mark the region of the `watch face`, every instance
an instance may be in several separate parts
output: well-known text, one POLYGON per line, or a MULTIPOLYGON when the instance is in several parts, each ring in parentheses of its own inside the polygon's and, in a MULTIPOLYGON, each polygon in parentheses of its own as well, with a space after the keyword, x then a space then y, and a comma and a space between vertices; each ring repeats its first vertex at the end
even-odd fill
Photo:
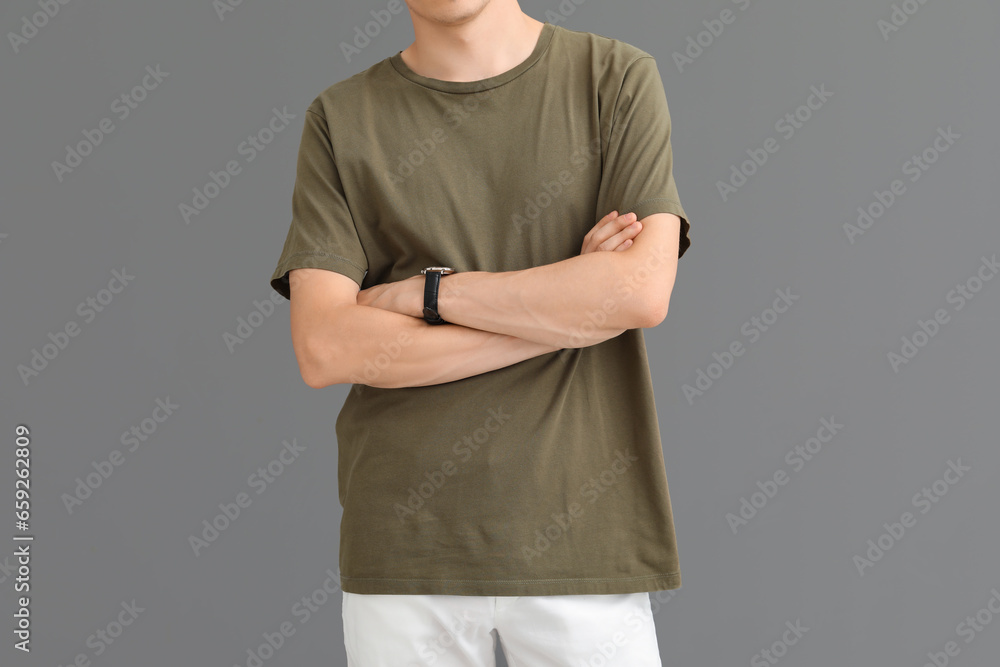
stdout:
POLYGON ((440 272, 442 274, 450 274, 455 272, 454 268, 446 267, 428 267, 421 270, 422 275, 432 271, 440 272))

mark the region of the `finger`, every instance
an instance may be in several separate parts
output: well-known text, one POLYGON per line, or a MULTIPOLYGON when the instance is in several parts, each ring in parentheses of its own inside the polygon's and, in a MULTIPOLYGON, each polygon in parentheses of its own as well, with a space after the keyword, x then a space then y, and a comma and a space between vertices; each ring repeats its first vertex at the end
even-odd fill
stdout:
POLYGON ((626 249, 632 245, 633 243, 632 239, 626 239, 622 244, 617 247, 614 251, 621 251, 626 249))
POLYGON ((612 211, 597 222, 587 233, 584 238, 584 248, 586 248, 587 244, 593 236, 598 230, 617 216, 617 211, 612 211))
POLYGON ((616 217, 604 223, 600 228, 596 227, 588 234, 589 238, 586 239, 584 244, 585 252, 591 252, 599 250, 599 246, 621 230, 625 226, 630 223, 626 213, 625 215, 616 217))
POLYGON ((633 238, 641 231, 641 224, 637 221, 630 222, 624 215, 613 224, 607 226, 601 235, 596 236, 593 242, 597 251, 609 250, 613 250, 625 240, 633 238), (599 236, 604 236, 602 241, 599 236))

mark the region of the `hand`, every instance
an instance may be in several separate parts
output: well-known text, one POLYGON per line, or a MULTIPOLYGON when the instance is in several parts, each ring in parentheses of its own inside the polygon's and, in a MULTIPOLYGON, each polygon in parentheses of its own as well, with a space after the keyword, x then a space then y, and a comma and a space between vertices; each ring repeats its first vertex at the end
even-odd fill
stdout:
POLYGON ((357 304, 380 308, 389 311, 421 318, 423 317, 423 291, 425 278, 423 274, 417 274, 401 281, 379 284, 359 291, 357 297, 357 304))
POLYGON ((584 238, 580 255, 590 252, 605 251, 621 251, 632 245, 632 240, 642 229, 641 222, 637 221, 634 212, 619 216, 617 211, 613 211, 598 222, 587 234, 584 238))

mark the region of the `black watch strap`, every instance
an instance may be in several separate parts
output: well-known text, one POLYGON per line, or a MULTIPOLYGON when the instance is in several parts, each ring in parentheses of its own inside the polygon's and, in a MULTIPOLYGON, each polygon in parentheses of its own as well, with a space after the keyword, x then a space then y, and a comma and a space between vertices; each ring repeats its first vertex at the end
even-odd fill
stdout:
POLYGON ((446 323, 440 316, 437 311, 440 280, 442 274, 438 271, 425 271, 424 303, 423 314, 425 320, 428 324, 437 325, 446 323))

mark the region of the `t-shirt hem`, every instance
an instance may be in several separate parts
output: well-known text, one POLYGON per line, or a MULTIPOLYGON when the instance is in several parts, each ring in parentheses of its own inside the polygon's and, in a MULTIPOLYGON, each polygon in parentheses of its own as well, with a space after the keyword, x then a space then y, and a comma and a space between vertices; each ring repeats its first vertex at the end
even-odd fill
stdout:
POLYGON ((337 255, 311 251, 309 252, 299 252, 288 256, 273 272, 270 282, 272 288, 287 299, 290 299, 290 287, 287 273, 291 270, 298 268, 317 268, 329 270, 345 275, 355 281, 360 287, 366 274, 366 270, 347 258, 337 255))
POLYGON ((585 578, 518 580, 466 580, 382 578, 341 576, 341 587, 344 592, 360 594, 382 594, 508 596, 614 594, 623 594, 677 589, 681 587, 681 576, 679 571, 674 572, 623 578, 585 578))
POLYGON ((675 200, 664 198, 649 198, 641 201, 629 209, 623 209, 620 213, 634 212, 639 220, 656 213, 671 213, 677 215, 681 220, 681 225, 679 236, 678 258, 680 258, 691 245, 689 234, 690 228, 686 213, 680 203, 675 200))

